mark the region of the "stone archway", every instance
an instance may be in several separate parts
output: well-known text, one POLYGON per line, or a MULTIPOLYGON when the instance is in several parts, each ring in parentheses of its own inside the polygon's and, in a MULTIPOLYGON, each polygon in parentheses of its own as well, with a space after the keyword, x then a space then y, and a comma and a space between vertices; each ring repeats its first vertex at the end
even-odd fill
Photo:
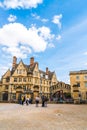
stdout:
POLYGON ((19 103, 20 102, 23 91, 23 90, 22 86, 17 86, 16 89, 16 99, 19 103))
POLYGON ((32 88, 34 88, 33 92, 34 96, 34 98, 39 95, 39 87, 40 86, 36 85, 32 88))
POLYGON ((59 101, 64 99, 64 97, 63 90, 59 90, 55 92, 52 96, 52 97, 55 101, 59 101))
POLYGON ((8 101, 8 92, 3 92, 2 99, 4 101, 8 101))

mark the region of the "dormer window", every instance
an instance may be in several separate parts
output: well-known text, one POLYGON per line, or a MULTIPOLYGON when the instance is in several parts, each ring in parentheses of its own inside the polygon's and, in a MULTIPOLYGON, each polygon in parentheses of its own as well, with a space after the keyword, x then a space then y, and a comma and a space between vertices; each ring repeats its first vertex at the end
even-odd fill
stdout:
POLYGON ((41 73, 40 76, 43 77, 43 73, 41 73))
POLYGON ((76 79, 77 80, 79 80, 79 76, 77 74, 76 79))
POLYGON ((36 71, 34 71, 34 76, 38 76, 38 72, 36 71))
POLYGON ((25 68, 23 71, 23 75, 25 72, 25 68))
POLYGON ((48 79, 48 75, 45 75, 45 78, 48 79))
POLYGON ((22 74, 22 70, 20 68, 19 73, 20 74, 22 74))

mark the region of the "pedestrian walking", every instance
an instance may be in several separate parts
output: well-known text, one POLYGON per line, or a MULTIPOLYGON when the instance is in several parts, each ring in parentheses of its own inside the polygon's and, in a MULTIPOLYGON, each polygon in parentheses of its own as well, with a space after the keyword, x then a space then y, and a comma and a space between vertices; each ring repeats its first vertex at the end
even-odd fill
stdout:
POLYGON ((39 96, 36 96, 35 100, 36 104, 36 107, 38 107, 39 101, 40 100, 39 96))
POLYGON ((42 100, 42 107, 46 106, 45 105, 45 96, 43 94, 41 98, 42 100))
POLYGON ((26 100, 26 105, 29 105, 29 97, 27 95, 26 100))
POLYGON ((47 96, 43 97, 45 98, 45 107, 47 107, 48 96, 47 98, 47 96))
POLYGON ((24 105, 25 100, 25 96, 22 96, 22 105, 24 105))

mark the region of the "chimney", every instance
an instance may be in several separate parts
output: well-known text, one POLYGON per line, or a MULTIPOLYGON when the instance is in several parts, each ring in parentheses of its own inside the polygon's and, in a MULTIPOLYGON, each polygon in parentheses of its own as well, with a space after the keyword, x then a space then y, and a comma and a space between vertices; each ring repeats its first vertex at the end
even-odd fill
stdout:
POLYGON ((14 68, 15 69, 17 61, 17 60, 16 56, 13 56, 13 61, 12 68, 14 68))
POLYGON ((34 57, 31 57, 30 60, 30 65, 34 64, 34 57))
POLYGON ((48 67, 46 67, 46 75, 48 75, 48 67))

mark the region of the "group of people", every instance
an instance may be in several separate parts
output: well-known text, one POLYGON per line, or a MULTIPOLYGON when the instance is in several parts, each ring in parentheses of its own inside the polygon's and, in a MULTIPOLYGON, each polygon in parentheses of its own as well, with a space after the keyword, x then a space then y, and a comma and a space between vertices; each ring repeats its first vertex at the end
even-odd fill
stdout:
POLYGON ((32 98, 27 97, 23 96, 22 96, 21 100, 21 104, 24 105, 25 102, 26 104, 27 105, 32 104, 32 98))
MULTIPOLYGON (((47 103, 48 99, 46 96, 42 95, 41 98, 42 103, 42 107, 47 107, 47 103)), ((35 99, 36 106, 37 108, 40 101, 40 99, 38 95, 35 99)))
MULTIPOLYGON (((48 99, 46 96, 42 95, 41 98, 38 96, 35 97, 35 103, 37 108, 39 104, 41 102, 42 103, 42 107, 47 107, 47 103, 48 99)), ((26 105, 32 104, 32 98, 27 97, 23 96, 21 99, 21 103, 23 106, 25 102, 26 105)))

